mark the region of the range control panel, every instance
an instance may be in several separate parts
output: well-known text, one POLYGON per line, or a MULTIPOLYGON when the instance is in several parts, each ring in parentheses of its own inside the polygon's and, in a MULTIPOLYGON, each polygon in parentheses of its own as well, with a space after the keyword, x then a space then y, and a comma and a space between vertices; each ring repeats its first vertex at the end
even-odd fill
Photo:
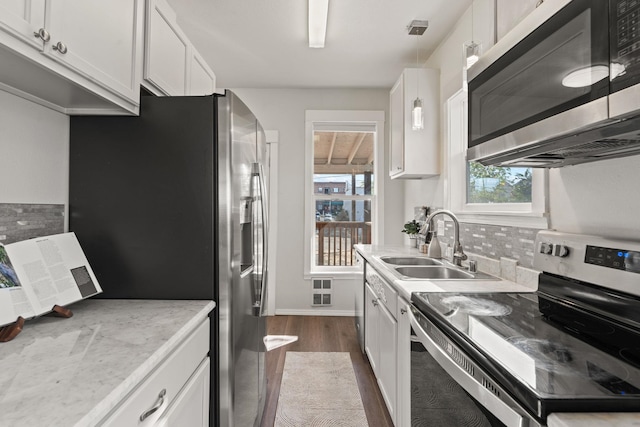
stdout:
POLYGON ((632 294, 640 297, 640 281, 638 275, 640 271, 640 240, 607 238, 600 236, 566 233, 550 230, 540 230, 536 236, 533 257, 533 268, 539 271, 579 280, 596 285, 632 294))
POLYGON ((640 274, 640 252, 621 249, 610 248, 588 245, 587 244, 584 263, 590 264, 627 271, 640 274))
POLYGON ((546 255, 550 255, 558 257, 568 257, 570 250, 566 245, 560 244, 556 244, 549 242, 539 242, 538 249, 538 253, 546 255))

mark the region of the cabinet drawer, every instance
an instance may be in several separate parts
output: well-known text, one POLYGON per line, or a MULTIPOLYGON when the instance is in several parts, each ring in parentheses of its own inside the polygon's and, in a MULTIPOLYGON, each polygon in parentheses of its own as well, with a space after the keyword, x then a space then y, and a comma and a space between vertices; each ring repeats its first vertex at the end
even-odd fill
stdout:
POLYGON ((370 285, 378 298, 391 314, 395 318, 397 318, 397 300, 398 294, 396 290, 379 275, 376 270, 367 265, 366 274, 366 280, 370 285))
POLYGON ((172 403, 175 398, 208 353, 209 349, 210 323, 208 318, 164 361, 127 397, 101 425, 118 427, 133 426, 153 426, 172 403), (156 411, 141 421, 140 416, 154 406, 159 406, 156 411), (164 389, 164 396, 159 396, 164 389))

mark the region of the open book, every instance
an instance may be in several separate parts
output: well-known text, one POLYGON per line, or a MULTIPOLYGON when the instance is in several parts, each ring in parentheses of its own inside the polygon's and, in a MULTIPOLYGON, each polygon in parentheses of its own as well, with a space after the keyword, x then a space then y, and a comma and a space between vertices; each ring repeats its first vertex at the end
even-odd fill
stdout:
POLYGON ((97 280, 86 258, 74 233, 66 233, 36 238, 0 246, 0 326, 12 323, 20 316, 26 319, 50 313, 55 305, 64 306, 102 292, 97 280))

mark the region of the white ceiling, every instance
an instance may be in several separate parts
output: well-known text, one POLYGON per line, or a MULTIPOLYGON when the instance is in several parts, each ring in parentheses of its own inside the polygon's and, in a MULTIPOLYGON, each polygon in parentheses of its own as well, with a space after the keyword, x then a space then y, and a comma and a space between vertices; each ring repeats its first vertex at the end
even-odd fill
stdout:
POLYGON ((419 60, 422 65, 470 5, 472 0, 330 0, 325 49, 308 48, 306 0, 168 0, 178 16, 178 23, 217 75, 217 87, 225 88, 390 88, 405 67, 414 67, 416 63, 416 37, 419 44, 419 60), (429 21, 429 27, 422 36, 408 36, 407 27, 414 19, 429 21))

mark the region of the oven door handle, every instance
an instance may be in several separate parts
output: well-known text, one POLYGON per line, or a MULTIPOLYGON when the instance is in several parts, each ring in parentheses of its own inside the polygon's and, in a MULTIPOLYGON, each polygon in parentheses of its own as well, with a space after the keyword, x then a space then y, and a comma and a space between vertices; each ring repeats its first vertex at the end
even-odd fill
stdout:
POLYGON ((488 390, 463 368, 450 357, 448 353, 437 345, 427 334, 414 315, 413 310, 409 310, 409 316, 411 325, 416 335, 418 340, 445 371, 470 395, 478 402, 479 402, 495 416, 509 427, 529 427, 528 418, 525 418, 513 408, 499 398, 492 392, 488 390))

